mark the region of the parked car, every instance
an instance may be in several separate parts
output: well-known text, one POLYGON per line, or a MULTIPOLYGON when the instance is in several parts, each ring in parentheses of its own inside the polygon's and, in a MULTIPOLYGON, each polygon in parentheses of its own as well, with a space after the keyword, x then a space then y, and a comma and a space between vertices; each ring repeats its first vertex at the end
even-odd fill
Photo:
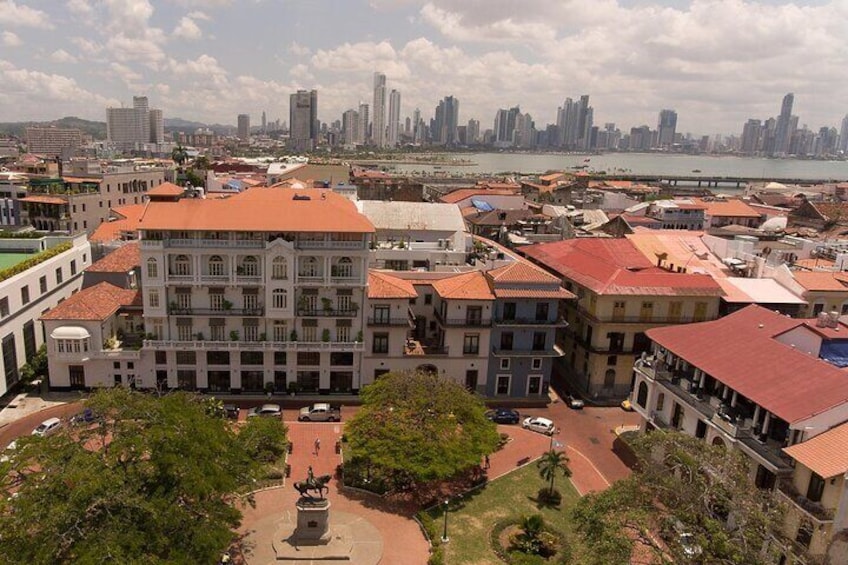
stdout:
POLYGON ((3 452, 0 456, 0 462, 4 463, 9 461, 16 452, 17 448, 17 444, 16 440, 9 443, 3 452))
POLYGON ((280 404, 264 404, 264 405, 250 409, 247 414, 248 418, 257 416, 262 417, 275 417, 280 418, 282 415, 282 410, 280 404))
POLYGON ((41 423, 38 427, 33 430, 32 435, 40 436, 42 437, 46 436, 51 435, 56 432, 62 427, 62 421, 58 418, 54 417, 46 420, 41 423))
POLYGON ((332 406, 328 403, 317 403, 310 406, 301 408, 298 417, 298 421, 334 422, 341 420, 340 410, 332 406))
POLYGON ((524 419, 522 426, 523 428, 527 429, 548 435, 553 435, 555 432, 555 424, 550 420, 543 417, 529 417, 524 419))
POLYGON ((518 411, 506 408, 494 408, 496 409, 487 410, 485 414, 486 418, 498 424, 518 424, 520 421, 520 415, 518 411))
POLYGON ((583 400, 579 398, 572 395, 566 395, 566 402, 569 407, 573 409, 583 409, 585 404, 583 400))
POLYGON ((225 418, 237 420, 238 419, 240 410, 236 405, 232 404, 224 404, 222 408, 225 418))
POLYGON ((89 408, 85 408, 83 411, 71 417, 70 422, 71 425, 76 425, 89 424, 94 422, 98 420, 98 419, 93 410, 89 408))
POLYGON ((629 411, 633 411, 633 407, 631 402, 629 398, 628 399, 624 399, 620 404, 621 408, 626 411, 631 412, 629 411))

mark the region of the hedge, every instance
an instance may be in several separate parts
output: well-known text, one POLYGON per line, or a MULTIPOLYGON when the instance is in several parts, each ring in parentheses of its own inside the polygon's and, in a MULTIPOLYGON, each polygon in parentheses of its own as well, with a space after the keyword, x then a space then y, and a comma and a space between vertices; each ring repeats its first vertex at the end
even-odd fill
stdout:
POLYGON ((71 242, 65 242, 30 257, 25 260, 5 269, 0 270, 0 282, 4 281, 16 275, 20 274, 37 265, 68 250, 70 250, 73 246, 71 242))

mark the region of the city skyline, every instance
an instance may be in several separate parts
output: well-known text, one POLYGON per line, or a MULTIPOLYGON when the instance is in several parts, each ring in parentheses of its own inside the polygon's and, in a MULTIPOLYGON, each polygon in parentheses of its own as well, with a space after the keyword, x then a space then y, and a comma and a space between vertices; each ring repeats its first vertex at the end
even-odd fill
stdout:
POLYGON ((156 100, 167 116, 229 124, 239 112, 259 116, 264 109, 272 120, 286 117, 288 95, 301 89, 320 91, 322 100, 318 119, 330 123, 359 100, 373 102, 373 72, 385 73, 390 87, 403 94, 402 119, 451 95, 462 101, 461 123, 472 117, 485 125, 498 109, 519 106, 538 123, 555 123, 556 109, 570 93, 590 93, 597 120, 626 126, 655 125, 658 110, 673 107, 680 117, 676 132, 698 134, 737 133, 748 118, 774 115, 774 98, 795 92, 795 112, 812 129, 839 125, 847 110, 848 86, 841 78, 848 54, 841 32, 848 18, 848 7, 836 2, 732 1, 587 2, 522 4, 521 11, 507 1, 481 6, 447 0, 351 2, 329 11, 321 2, 286 6, 287 21, 294 22, 281 42, 273 27, 273 6, 264 1, 237 5, 233 1, 154 3, 144 0, 111 0, 103 4, 73 0, 44 9, 30 0, 0 1, 1 80, 7 85, 0 111, 1 121, 56 119, 67 114, 102 121, 102 110, 142 93, 156 100), (252 29, 250 42, 223 41, 235 29, 252 29), (319 17, 323 33, 312 33, 319 17))

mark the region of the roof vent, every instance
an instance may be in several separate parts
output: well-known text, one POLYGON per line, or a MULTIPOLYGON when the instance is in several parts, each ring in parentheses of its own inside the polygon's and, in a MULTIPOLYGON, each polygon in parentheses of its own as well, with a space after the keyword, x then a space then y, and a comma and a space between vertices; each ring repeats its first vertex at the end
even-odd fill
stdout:
POLYGON ((310 201, 312 197, 308 195, 294 194, 292 200, 299 201, 297 200, 304 201, 310 201))
POLYGON ((760 323, 759 325, 758 323, 758 328, 761 329, 765 328, 764 327, 764 324, 760 323))

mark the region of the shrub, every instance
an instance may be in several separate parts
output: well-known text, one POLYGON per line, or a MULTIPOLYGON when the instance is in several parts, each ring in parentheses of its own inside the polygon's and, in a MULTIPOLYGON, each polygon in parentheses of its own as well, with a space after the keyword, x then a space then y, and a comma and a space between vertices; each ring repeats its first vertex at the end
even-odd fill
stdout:
POLYGON ((280 420, 269 418, 250 418, 245 426, 240 429, 239 440, 253 459, 264 462, 272 462, 278 460, 285 451, 287 443, 286 438, 287 430, 285 426, 280 420))
POLYGON ((23 272, 35 266, 72 248, 72 243, 68 242, 64 242, 30 257, 5 269, 0 270, 0 281, 3 281, 23 272))

